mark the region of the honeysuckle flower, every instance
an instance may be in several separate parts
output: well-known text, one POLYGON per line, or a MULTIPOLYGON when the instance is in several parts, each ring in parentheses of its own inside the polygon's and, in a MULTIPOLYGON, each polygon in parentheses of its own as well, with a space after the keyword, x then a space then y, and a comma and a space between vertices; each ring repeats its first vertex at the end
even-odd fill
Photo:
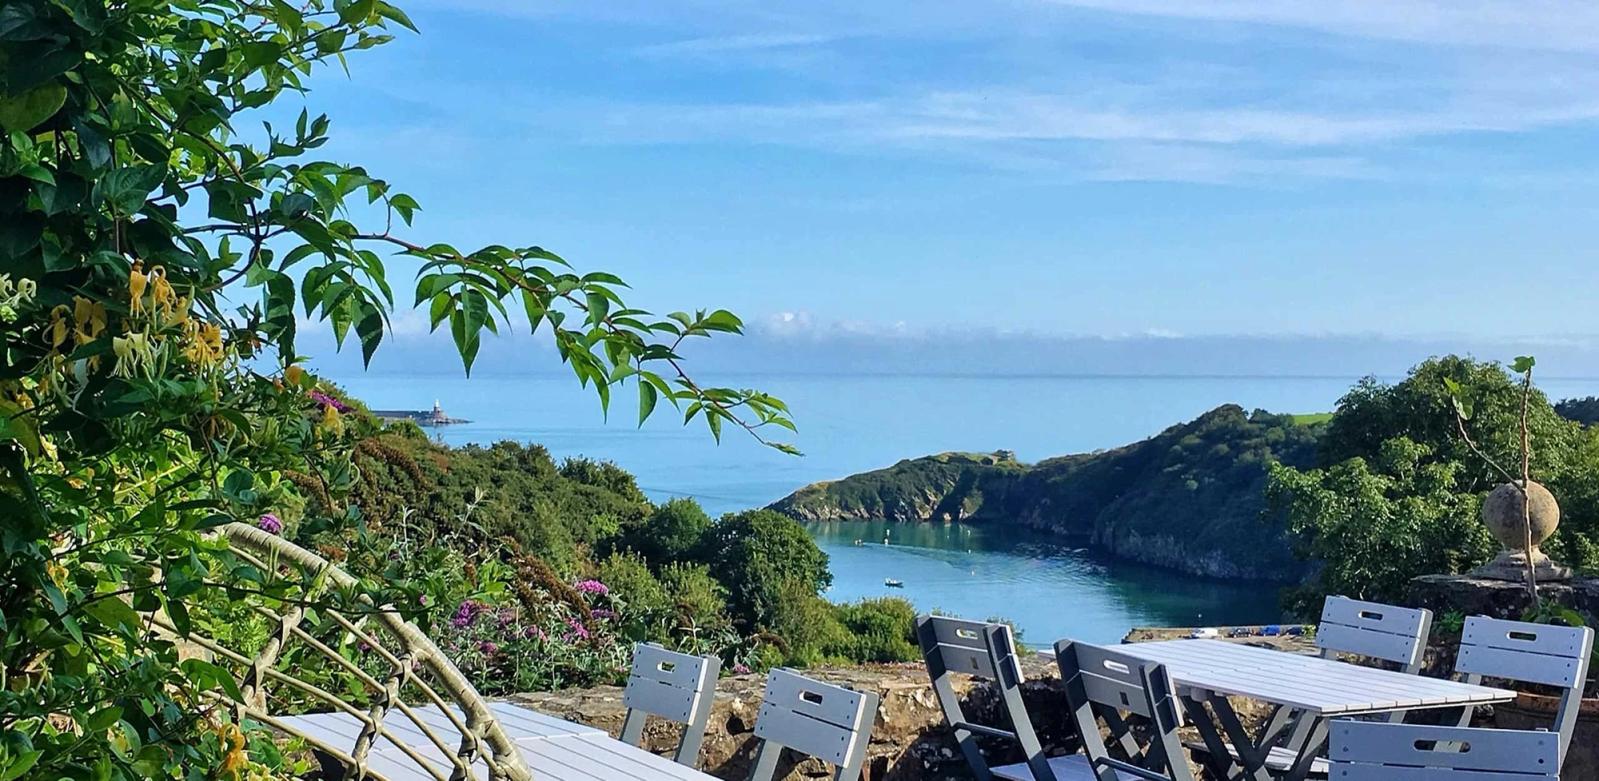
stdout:
POLYGON ((20 301, 25 302, 29 301, 33 298, 37 291, 37 284, 35 280, 25 277, 19 279, 15 285, 16 296, 20 301))
POLYGON ((80 347, 95 340, 105 330, 107 319, 106 309, 102 303, 79 296, 74 296, 73 317, 75 323, 74 334, 75 343, 80 347))
POLYGON ((149 281, 147 276, 143 272, 143 261, 135 260, 131 267, 128 280, 130 301, 129 306, 130 314, 142 313, 145 309, 143 299, 145 291, 149 281))
POLYGON ((69 331, 67 319, 70 311, 65 305, 58 305, 51 310, 51 321, 47 332, 52 349, 59 349, 66 341, 69 331))
POLYGON ((135 353, 131 336, 123 337, 114 337, 112 341, 112 347, 116 362, 112 371, 112 377, 132 378, 138 358, 135 353))
POLYGON ((149 276, 150 280, 152 303, 164 320, 174 313, 177 298, 175 291, 167 280, 167 275, 163 266, 156 266, 151 271, 149 276))

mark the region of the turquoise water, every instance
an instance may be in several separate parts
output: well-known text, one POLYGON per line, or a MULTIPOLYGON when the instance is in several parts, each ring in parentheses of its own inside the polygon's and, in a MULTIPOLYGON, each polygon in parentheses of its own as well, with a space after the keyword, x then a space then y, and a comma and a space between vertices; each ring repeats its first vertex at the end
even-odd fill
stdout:
MULTIPOLYGON (((616 416, 607 423, 592 395, 580 390, 569 376, 464 378, 434 375, 357 375, 335 378, 374 407, 424 409, 438 399, 448 413, 474 422, 433 431, 452 445, 506 439, 544 444, 556 457, 579 456, 613 461, 632 473, 654 499, 693 495, 713 514, 768 504, 811 482, 890 465, 900 459, 949 450, 1015 450, 1024 461, 1112 447, 1141 439, 1226 402, 1281 412, 1329 411, 1356 378, 1171 377, 997 377, 777 375, 711 378, 720 384, 763 389, 783 397, 793 408, 801 432, 791 439, 807 454, 799 459, 771 451, 730 429, 718 446, 700 425, 684 429, 668 407, 642 429, 635 426, 633 398, 625 390, 615 402, 616 416)), ((1271 589, 1233 586, 1110 562, 1047 541, 986 529, 924 525, 892 527, 895 544, 855 546, 852 541, 882 542, 880 526, 826 524, 812 530, 832 559, 835 584, 829 596, 840 601, 888 593, 907 597, 920 607, 975 617, 1001 616, 1016 621, 1026 636, 1041 644, 1066 635, 1096 642, 1117 639, 1131 626, 1276 621, 1276 597, 1271 589), (903 579, 906 588, 887 590, 883 578, 903 579)), ((1599 392, 1592 381, 1543 380, 1539 384, 1555 398, 1599 392)))
POLYGON ((1184 626, 1274 622, 1281 616, 1274 588, 1206 580, 1110 560, 1086 550, 1028 534, 991 527, 950 524, 898 524, 879 522, 835 522, 809 525, 831 557, 835 583, 827 596, 838 599, 878 596, 905 596, 922 611, 935 610, 971 618, 1003 618, 1021 628, 1025 642, 1045 646, 1066 637, 1097 643, 1118 643, 1132 626, 1184 626), (902 589, 885 586, 886 577, 904 582, 902 589), (885 531, 891 543, 883 545, 885 531))

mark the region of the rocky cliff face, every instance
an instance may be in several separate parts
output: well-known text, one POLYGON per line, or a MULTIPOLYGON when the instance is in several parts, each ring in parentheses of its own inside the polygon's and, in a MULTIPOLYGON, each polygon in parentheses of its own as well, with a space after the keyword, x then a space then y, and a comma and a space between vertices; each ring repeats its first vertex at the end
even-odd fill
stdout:
POLYGON ((1312 464, 1319 430, 1291 417, 1227 405, 1138 443, 1108 451, 1064 456, 1026 466, 1004 452, 988 455, 950 453, 903 461, 889 468, 809 486, 772 505, 773 509, 801 520, 878 519, 912 522, 1014 523, 1089 543, 1115 556, 1204 576, 1278 581, 1295 580, 1304 573, 1280 524, 1263 516, 1267 465, 1274 460, 1298 467, 1312 464))

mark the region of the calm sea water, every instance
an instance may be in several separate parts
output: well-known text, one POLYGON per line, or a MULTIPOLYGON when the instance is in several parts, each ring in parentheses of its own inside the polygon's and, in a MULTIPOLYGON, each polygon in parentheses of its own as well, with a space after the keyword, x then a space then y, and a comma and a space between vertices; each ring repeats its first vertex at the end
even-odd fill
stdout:
MULTIPOLYGON (((447 444, 484 443, 505 439, 544 444, 556 457, 579 456, 613 461, 635 475, 652 498, 695 496, 712 514, 765 505, 806 484, 892 464, 900 459, 944 451, 1014 449, 1023 461, 1112 447, 1141 439, 1225 402, 1280 412, 1328 411, 1356 378, 1166 377, 1004 377, 775 375, 713 378, 720 384, 765 389, 789 401, 801 430, 791 440, 807 454, 798 458, 781 455, 730 429, 718 446, 700 424, 683 428, 665 407, 643 428, 635 427, 635 400, 624 391, 607 423, 594 400, 567 376, 463 378, 433 375, 353 375, 337 379, 375 408, 425 409, 438 400, 448 413, 474 422, 433 431, 447 444)), ((1279 617, 1271 589, 1218 583, 1112 562, 1049 541, 994 529, 936 525, 892 525, 890 546, 882 546, 884 524, 815 524, 813 534, 832 558, 834 600, 891 593, 911 599, 918 607, 973 617, 999 616, 1015 621, 1034 643, 1068 636, 1101 643, 1119 639, 1131 626, 1271 622, 1279 617), (884 578, 904 580, 904 589, 887 589, 884 578)), ((1539 384, 1555 398, 1599 392, 1595 381, 1545 380, 1539 384)))

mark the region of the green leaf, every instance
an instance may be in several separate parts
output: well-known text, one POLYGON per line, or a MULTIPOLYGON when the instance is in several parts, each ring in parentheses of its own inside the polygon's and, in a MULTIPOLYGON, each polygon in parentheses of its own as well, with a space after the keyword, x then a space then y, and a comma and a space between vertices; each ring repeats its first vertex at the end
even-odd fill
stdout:
POLYGON ((8 96, 0 95, 0 127, 9 132, 25 132, 32 129, 51 117, 63 107, 68 93, 63 85, 51 83, 42 85, 17 96, 8 96))
POLYGON ((120 214, 128 215, 138 212, 144 205, 151 192, 159 186, 165 175, 164 167, 155 165, 141 165, 120 168, 107 173, 95 186, 96 200, 107 202, 120 214))
POLYGON ((42 750, 32 750, 20 754, 8 765, 0 771, 0 781, 12 781, 26 773, 34 766, 42 754, 42 750))
POLYGON ((89 732, 99 732, 109 729, 119 721, 123 713, 123 708, 116 706, 108 706, 96 711, 83 721, 83 728, 89 732))
POLYGON ((136 631, 141 626, 138 615, 131 606, 114 596, 100 596, 83 605, 83 611, 97 620, 103 625, 109 628, 136 631))
POLYGON ((1515 358, 1512 364, 1512 370, 1516 373, 1521 374, 1525 374, 1531 371, 1536 364, 1536 359, 1532 356, 1520 356, 1515 358))
POLYGON ((283 54, 284 50, 280 44, 269 41, 255 41, 243 45, 242 49, 245 64, 253 70, 278 61, 283 54))
POLYGON ((638 383, 639 391, 639 423, 641 427, 654 411, 658 401, 657 389, 645 379, 641 378, 638 383))
POLYGON ((373 14, 376 7, 376 0, 335 0, 334 4, 341 22, 353 25, 366 22, 373 14))
POLYGON ((16 441, 29 456, 38 456, 40 445, 35 417, 7 398, 0 397, 0 441, 16 441))

